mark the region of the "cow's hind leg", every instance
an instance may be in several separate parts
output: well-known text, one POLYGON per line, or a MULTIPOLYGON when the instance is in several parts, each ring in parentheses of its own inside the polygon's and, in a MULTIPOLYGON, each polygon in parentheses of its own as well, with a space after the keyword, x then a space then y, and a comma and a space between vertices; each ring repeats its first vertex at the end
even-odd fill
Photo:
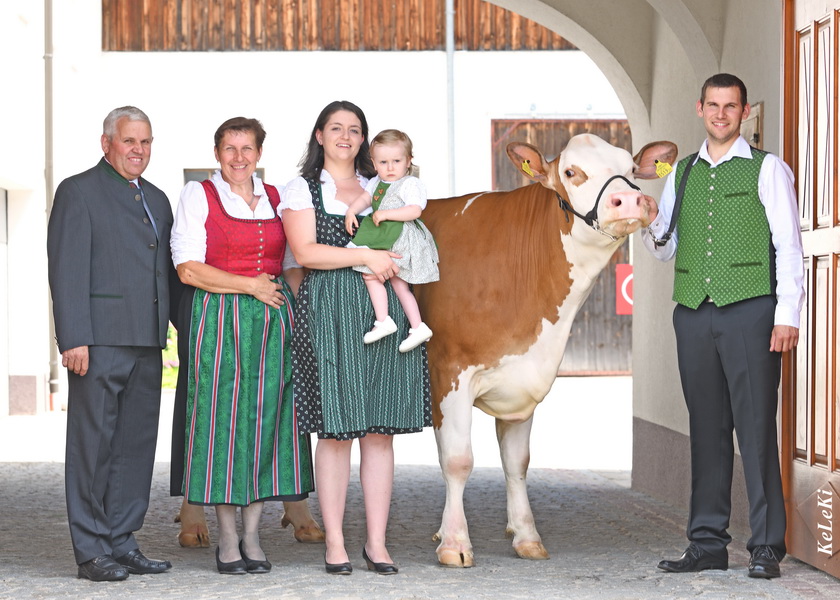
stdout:
POLYGON ((311 514, 307 500, 292 502, 284 502, 284 513, 281 519, 281 526, 285 529, 291 524, 294 529, 294 537, 298 542, 307 543, 323 543, 325 539, 324 533, 311 514))
POLYGON ((180 523, 180 531, 178 535, 179 544, 183 547, 209 547, 210 543, 210 539, 209 532, 205 517, 203 506, 189 504, 184 497, 179 513, 176 516, 175 521, 180 523))
POLYGON ((473 408, 471 401, 451 395, 443 401, 441 406, 444 414, 441 427, 435 430, 440 463, 446 487, 446 499, 441 526, 433 539, 441 541, 436 551, 440 565, 450 567, 473 567, 474 557, 464 510, 463 497, 466 484, 473 467, 473 457, 470 437, 472 412, 473 408))
POLYGON ((527 474, 530 458, 529 440, 533 420, 533 416, 526 421, 515 424, 496 419, 496 431, 506 480, 508 521, 506 533, 513 538, 513 548, 519 557, 534 560, 548 559, 549 555, 542 543, 536 528, 527 493, 527 474))

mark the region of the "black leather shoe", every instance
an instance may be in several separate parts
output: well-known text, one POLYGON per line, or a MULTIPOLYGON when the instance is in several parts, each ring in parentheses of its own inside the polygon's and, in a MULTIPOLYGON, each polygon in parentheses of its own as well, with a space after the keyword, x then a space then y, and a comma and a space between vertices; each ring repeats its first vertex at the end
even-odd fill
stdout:
POLYGON ((219 556, 219 547, 216 548, 216 562, 217 568, 220 574, 232 574, 236 575, 247 574, 247 569, 245 561, 241 559, 226 563, 220 561, 219 556))
POLYGON ((243 548, 243 542, 240 540, 239 548, 242 559, 245 562, 247 573, 259 574, 271 572, 272 564, 267 560, 257 561, 259 560, 253 560, 247 557, 243 548))
POLYGON ((134 549, 126 554, 115 558, 115 561, 126 568, 130 574, 155 574, 162 573, 172 568, 171 562, 164 560, 153 560, 148 558, 138 549, 134 549))
POLYGON ((677 573, 696 572, 709 569, 720 570, 728 570, 728 559, 721 559, 705 551, 695 544, 691 543, 681 557, 676 561, 663 560, 658 564, 658 568, 665 571, 677 573))
POLYGON ((368 555, 364 546, 363 549, 363 557, 367 565, 368 570, 374 571, 378 574, 385 575, 392 575, 398 573, 398 568, 392 563, 377 563, 372 561, 368 555))
POLYGON ((129 578, 129 571, 123 566, 114 561, 113 557, 106 555, 101 555, 78 565, 78 578, 86 578, 92 581, 120 581, 129 578))
POLYGON ((754 578, 762 578, 767 579, 781 577, 779 561, 773 548, 766 545, 762 545, 753 549, 749 564, 748 576, 754 578))
POLYGON ((338 563, 328 563, 326 559, 326 552, 324 560, 325 564, 325 569, 328 574, 341 575, 350 575, 353 570, 352 566, 350 562, 338 563))

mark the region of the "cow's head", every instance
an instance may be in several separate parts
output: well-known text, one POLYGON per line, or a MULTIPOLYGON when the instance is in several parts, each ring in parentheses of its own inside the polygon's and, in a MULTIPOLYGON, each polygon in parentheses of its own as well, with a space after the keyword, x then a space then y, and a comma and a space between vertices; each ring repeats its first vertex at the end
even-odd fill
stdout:
POLYGON ((532 180, 555 192, 563 209, 575 214, 593 228, 613 238, 626 236, 650 224, 650 210, 655 204, 651 196, 645 196, 635 184, 635 179, 652 179, 666 175, 677 156, 676 144, 664 141, 647 144, 635 157, 592 134, 581 134, 571 138, 566 147, 557 158, 549 163, 537 148, 527 143, 513 142, 507 146, 508 156, 520 171, 532 180))

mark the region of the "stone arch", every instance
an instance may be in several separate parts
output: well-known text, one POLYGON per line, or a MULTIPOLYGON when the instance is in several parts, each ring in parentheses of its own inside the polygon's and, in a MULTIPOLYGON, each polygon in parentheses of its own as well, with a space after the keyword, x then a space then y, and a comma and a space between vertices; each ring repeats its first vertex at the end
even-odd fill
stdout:
MULTIPOLYGON (((655 46, 658 28, 667 27, 685 54, 697 80, 701 81, 719 69, 722 28, 717 20, 701 23, 691 9, 692 3, 681 0, 589 0, 584 3, 574 0, 487 0, 495 4, 524 16, 556 32, 573 43, 590 57, 600 68, 620 99, 634 134, 634 140, 647 141, 651 139, 651 117, 653 90, 653 61, 658 50, 655 46), (626 35, 629 28, 634 35, 626 35)), ((705 10, 721 4, 722 0, 709 0, 705 5, 705 10)))

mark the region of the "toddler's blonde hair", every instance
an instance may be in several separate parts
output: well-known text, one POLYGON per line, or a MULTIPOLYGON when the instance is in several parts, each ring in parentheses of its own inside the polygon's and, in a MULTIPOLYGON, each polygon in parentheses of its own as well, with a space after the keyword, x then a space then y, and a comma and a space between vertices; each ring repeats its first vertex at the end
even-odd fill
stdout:
POLYGON ((403 144, 408 159, 410 163, 408 174, 417 177, 419 176, 419 167, 412 162, 413 156, 413 145, 411 140, 407 134, 399 130, 393 129, 385 129, 377 134, 370 143, 371 156, 374 149, 377 145, 386 145, 403 144))

